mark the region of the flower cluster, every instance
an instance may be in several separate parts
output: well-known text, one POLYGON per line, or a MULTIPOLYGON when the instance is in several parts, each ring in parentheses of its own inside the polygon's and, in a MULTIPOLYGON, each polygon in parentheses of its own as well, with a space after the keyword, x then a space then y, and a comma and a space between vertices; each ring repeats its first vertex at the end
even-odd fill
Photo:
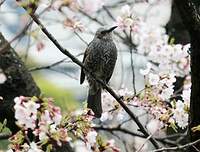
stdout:
POLYGON ((62 146, 62 142, 67 142, 71 140, 71 139, 68 135, 67 129, 62 126, 61 123, 62 117, 61 113, 60 108, 53 105, 51 99, 44 99, 44 101, 39 99, 35 97, 30 98, 28 97, 21 96, 14 99, 15 103, 14 110, 15 108, 15 113, 16 123, 21 129, 21 131, 19 132, 10 139, 12 144, 11 145, 11 149, 13 149, 17 151, 22 151, 26 149, 28 149, 29 152, 34 151, 42 151, 41 149, 42 145, 43 145, 51 141, 55 141, 56 145, 62 146), (38 140, 34 141, 34 139, 31 143, 27 143, 25 137, 27 137, 30 130, 35 138, 36 139, 38 140), (18 144, 18 138, 22 138, 18 144), (40 150, 35 150, 38 149, 40 150))
POLYGON ((16 123, 21 127, 24 127, 26 129, 30 128, 31 130, 35 129, 36 125, 37 114, 37 110, 40 106, 40 105, 31 100, 29 102, 25 102, 27 99, 25 97, 21 96, 20 97, 16 97, 14 100, 15 104, 14 108, 15 110, 15 117, 17 121, 16 123))
POLYGON ((98 142, 99 138, 101 138, 96 131, 92 128, 94 125, 92 121, 94 117, 92 112, 87 110, 79 112, 79 114, 76 113, 68 114, 64 117, 62 117, 61 111, 59 107, 55 106, 51 98, 43 98, 31 97, 33 98, 21 96, 14 99, 15 103, 14 107, 15 111, 16 124, 22 129, 10 138, 11 144, 8 146, 10 147, 9 152, 15 151, 17 152, 22 151, 35 152, 50 151, 56 147, 61 146, 66 143, 70 143, 72 145, 78 139, 83 139, 85 147, 90 152, 92 148, 97 150, 102 149, 108 150, 106 149, 116 150, 117 148, 109 141, 103 140, 102 142, 98 142), (70 134, 73 138, 73 141, 70 136, 70 134))
POLYGON ((137 29, 133 34, 133 39, 135 44, 137 44, 137 48, 136 48, 138 53, 147 56, 148 59, 158 65, 158 70, 166 73, 173 72, 176 76, 180 76, 182 77, 185 75, 189 74, 190 68, 188 51, 190 47, 190 45, 172 44, 168 44, 168 37, 165 33, 165 31, 162 27, 158 27, 144 23, 141 22, 137 24, 139 25, 137 29))
POLYGON ((131 10, 131 8, 127 5, 126 5, 122 7, 120 11, 120 16, 117 17, 116 22, 117 20, 117 25, 122 29, 124 30, 127 29, 127 28, 132 30, 135 31, 137 24, 138 18, 136 18, 131 10))
POLYGON ((173 94, 174 90, 174 82, 176 81, 175 74, 173 73, 164 74, 163 72, 157 73, 151 68, 151 64, 149 62, 147 65, 147 68, 143 70, 142 68, 140 71, 142 75, 144 75, 145 80, 146 84, 147 87, 151 88, 155 95, 158 95, 159 99, 164 101, 168 101, 173 94))
POLYGON ((158 66, 158 70, 167 73, 171 72, 175 74, 177 76, 184 77, 184 76, 189 74, 190 68, 189 54, 188 54, 190 46, 190 44, 185 45, 169 43, 169 37, 166 33, 165 29, 163 27, 156 25, 150 25, 141 18, 143 17, 138 17, 134 16, 134 13, 128 5, 126 5, 121 8, 121 12, 119 16, 117 18, 117 23, 121 29, 126 30, 132 31, 132 38, 133 42, 136 46, 136 52, 143 55, 147 57, 148 60, 153 62, 154 64, 158 66))
POLYGON ((179 100, 174 104, 173 113, 173 117, 178 126, 184 129, 186 126, 187 128, 188 122, 188 115, 189 117, 188 112, 186 108, 186 105, 180 100, 179 100))
MULTIPOLYGON (((168 74, 163 75, 150 72, 152 70, 147 71, 143 70, 142 72, 146 71, 145 72, 145 78, 146 84, 145 89, 140 91, 136 96, 133 96, 133 92, 123 88, 117 91, 120 96, 123 96, 124 102, 130 109, 134 106, 135 107, 139 107, 146 111, 153 116, 155 120, 160 120, 161 124, 163 124, 159 126, 165 127, 166 126, 172 127, 176 130, 176 123, 178 127, 179 127, 184 129, 188 124, 188 111, 189 107, 190 87, 190 81, 188 77, 185 82, 184 89, 182 95, 183 101, 179 100, 177 102, 174 100, 171 101, 171 98, 176 96, 174 92, 174 83, 176 79, 174 74, 168 74)), ((124 120, 129 117, 126 113, 119 105, 112 96, 105 92, 102 94, 103 104, 103 108, 104 112, 99 120, 103 121, 112 120, 116 117, 118 121, 124 120)), ((147 67, 150 69, 152 68, 147 67)))
POLYGON ((84 29, 84 27, 80 20, 78 20, 74 18, 70 19, 71 18, 67 18, 66 20, 65 18, 64 25, 66 27, 68 27, 73 29, 74 31, 78 31, 82 32, 84 29))

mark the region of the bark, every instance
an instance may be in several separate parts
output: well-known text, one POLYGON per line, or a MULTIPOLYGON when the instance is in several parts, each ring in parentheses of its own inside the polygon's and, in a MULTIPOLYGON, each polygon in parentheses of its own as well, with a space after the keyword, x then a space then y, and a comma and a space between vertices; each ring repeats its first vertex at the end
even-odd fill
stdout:
MULTIPOLYGON (((200 18, 199 14, 200 2, 199 0, 175 0, 175 3, 177 7, 182 19, 185 26, 189 32, 190 36, 191 44, 191 77, 192 81, 191 94, 190 109, 189 128, 189 132, 190 140, 193 141, 200 139, 200 132, 193 132, 192 133, 191 128, 196 126, 200 124, 200 116, 199 118, 200 112, 200 67, 199 69, 200 61, 200 18)), ((198 150, 200 148, 200 144, 198 144, 197 146, 198 150)), ((195 149, 191 148, 190 151, 196 151, 195 149)))
POLYGON ((2 84, 0 84, 0 96, 4 97, 2 102, 0 102, 0 119, 1 123, 5 119, 7 119, 7 126, 14 134, 17 130, 18 132, 18 128, 15 124, 14 113, 13 107, 14 103, 13 99, 16 97, 21 95, 26 96, 39 96, 40 92, 40 89, 38 88, 31 75, 26 68, 24 64, 20 59, 20 58, 14 50, 8 43, 4 38, 2 34, 0 32, 0 67, 7 78, 6 82, 2 84), (7 47, 5 48, 6 43, 7 47))

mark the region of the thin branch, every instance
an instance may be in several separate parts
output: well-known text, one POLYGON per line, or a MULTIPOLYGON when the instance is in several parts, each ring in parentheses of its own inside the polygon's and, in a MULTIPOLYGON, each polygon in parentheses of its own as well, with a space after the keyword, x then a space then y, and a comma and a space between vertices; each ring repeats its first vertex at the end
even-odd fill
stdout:
POLYGON ((140 146, 136 152, 140 152, 149 139, 153 136, 151 134, 149 137, 145 139, 144 143, 140 146))
POLYGON ((200 139, 197 140, 193 142, 189 143, 186 143, 188 144, 178 146, 166 148, 162 148, 155 150, 151 151, 153 152, 157 152, 168 151, 173 151, 171 150, 175 151, 183 149, 188 148, 195 145, 196 144, 200 142, 200 139))
POLYGON ((103 8, 111 19, 114 21, 116 21, 114 17, 107 7, 108 6, 103 6, 103 8))
MULTIPOLYGON (((29 69, 29 72, 32 72, 40 70, 51 69, 53 67, 63 63, 63 62, 70 63, 71 61, 70 60, 66 61, 68 58, 65 58, 49 65, 37 67, 33 67, 29 69)), ((77 54, 75 57, 78 57, 84 54, 82 53, 77 54)))
MULTIPOLYGON (((133 56, 132 48, 131 45, 129 49, 130 51, 131 64, 132 74, 132 81, 133 85, 134 95, 136 95, 136 91, 135 80, 135 69, 134 71, 135 67, 134 69, 133 56)), ((130 43, 132 43, 132 33, 131 35, 132 31, 130 28, 130 43)))
MULTIPOLYGON (((121 97, 114 92, 111 87, 110 87, 106 84, 100 79, 98 78, 84 66, 82 62, 81 62, 73 55, 66 49, 63 48, 58 42, 48 31, 45 27, 40 21, 37 16, 33 14, 29 14, 37 25, 41 28, 42 32, 48 37, 61 52, 67 56, 75 63, 81 67, 89 74, 109 92, 117 101, 129 115, 132 119, 133 120, 135 121, 139 128, 142 133, 147 137, 149 137, 149 134, 145 128, 139 120, 135 115, 126 105, 123 101, 122 97, 121 97)), ((152 137, 151 136, 150 140, 152 144, 153 144, 155 148, 159 148, 160 147, 156 140, 152 137)))
MULTIPOLYGON (((5 50, 6 52, 6 48, 13 42, 24 35, 25 33, 26 35, 26 32, 30 26, 33 22, 33 20, 30 20, 22 30, 16 35, 7 43, 4 44, 0 49, 0 53, 4 53, 5 50)), ((41 15, 48 10, 50 6, 49 6, 43 10, 39 15, 41 15)))
MULTIPOLYGON (((28 40, 25 53, 24 58, 24 62, 26 63, 28 58, 30 46, 31 46, 31 37, 29 35, 27 42, 28 40)), ((31 30, 31 25, 30 28, 31 30)))
POLYGON ((122 128, 117 126, 118 127, 110 127, 98 126, 94 126, 96 127, 92 127, 96 130, 101 130, 113 132, 114 131, 122 132, 126 134, 128 134, 134 136, 140 137, 143 138, 147 138, 145 136, 137 133, 135 133, 126 129, 122 128))
POLYGON ((29 69, 29 72, 37 71, 40 70, 49 69, 62 63, 68 59, 69 58, 65 58, 61 60, 54 63, 50 65, 38 67, 34 67, 29 69))
POLYGON ((69 77, 70 78, 74 79, 75 80, 79 80, 77 77, 73 76, 70 74, 66 72, 61 71, 54 69, 50 69, 52 68, 48 69, 48 70, 60 73, 65 75, 69 77))
POLYGON ((74 30, 75 35, 85 44, 88 46, 88 43, 75 31, 74 30))
POLYGON ((32 23, 32 21, 31 21, 16 35, 14 35, 16 36, 12 38, 9 42, 4 44, 0 49, 0 53, 4 53, 5 50, 6 52, 6 48, 13 42, 25 34, 27 30, 32 23))
POLYGON ((3 1, 0 1, 0 7, 5 1, 6 0, 1 0, 3 1))
MULTIPOLYGON (((96 130, 100 130, 110 132, 110 133, 115 132, 119 132, 124 133, 129 135, 138 137, 142 138, 146 138, 144 135, 133 132, 124 128, 121 128, 121 126, 112 127, 100 126, 94 126, 96 127, 92 127, 96 130)), ((164 144, 171 145, 171 146, 175 146, 177 145, 174 141, 170 140, 169 141, 167 135, 166 137, 160 138, 155 138, 156 140, 164 144)))
MULTIPOLYGON (((80 13, 91 20, 97 23, 102 26, 104 26, 104 23, 98 20, 98 19, 91 16, 85 12, 81 10, 79 10, 80 13)), ((123 43, 133 47, 134 48, 135 48, 135 44, 132 43, 130 44, 126 35, 126 38, 125 38, 118 33, 114 31, 114 34, 118 36, 118 38, 120 38, 123 42, 123 43)))

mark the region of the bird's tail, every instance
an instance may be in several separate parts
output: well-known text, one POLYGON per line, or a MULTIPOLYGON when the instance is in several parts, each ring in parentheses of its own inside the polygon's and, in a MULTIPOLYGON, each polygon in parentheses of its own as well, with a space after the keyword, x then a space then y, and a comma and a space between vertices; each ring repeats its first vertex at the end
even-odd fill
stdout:
POLYGON ((89 91, 87 102, 87 107, 91 109, 92 109, 93 113, 94 111, 95 117, 100 118, 102 113, 101 97, 101 88, 97 88, 99 89, 94 92, 90 90, 89 91))

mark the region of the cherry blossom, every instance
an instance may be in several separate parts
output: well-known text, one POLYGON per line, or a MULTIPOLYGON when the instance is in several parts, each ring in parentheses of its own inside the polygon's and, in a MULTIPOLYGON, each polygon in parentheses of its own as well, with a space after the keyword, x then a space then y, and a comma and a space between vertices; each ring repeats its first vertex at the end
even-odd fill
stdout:
POLYGON ((42 150, 38 148, 37 144, 35 142, 31 142, 30 145, 30 150, 29 148, 28 152, 42 152, 42 150))
POLYGON ((116 20, 117 24, 119 27, 119 28, 123 29, 123 30, 127 28, 131 28, 134 27, 135 29, 134 25, 136 26, 137 21, 136 23, 137 19, 138 20, 134 14, 133 14, 129 5, 126 5, 122 7, 120 11, 120 16, 118 16, 116 20))
POLYGON ((177 104, 175 105, 176 107, 173 111, 173 116, 175 120, 179 127, 183 128, 184 129, 188 124, 188 119, 189 115, 188 114, 184 109, 185 106, 183 102, 179 100, 175 103, 177 104))
POLYGON ((14 107, 15 111, 15 117, 17 120, 18 125, 23 126, 27 129, 29 128, 34 129, 36 125, 35 123, 36 121, 37 115, 36 117, 37 113, 37 109, 41 106, 40 105, 32 101, 31 100, 27 102, 23 101, 24 97, 18 97, 20 98, 15 98, 14 100, 16 104, 14 107))
POLYGON ((152 85, 157 85, 159 81, 160 80, 159 75, 151 73, 148 75, 149 79, 149 84, 152 85))
POLYGON ((81 33, 84 29, 84 27, 81 21, 74 17, 75 18, 66 18, 63 24, 64 24, 64 27, 68 27, 75 31, 80 31, 81 33))
POLYGON ((86 135, 87 142, 92 145, 94 145, 96 142, 97 132, 95 131, 91 131, 87 133, 89 134, 86 135))

